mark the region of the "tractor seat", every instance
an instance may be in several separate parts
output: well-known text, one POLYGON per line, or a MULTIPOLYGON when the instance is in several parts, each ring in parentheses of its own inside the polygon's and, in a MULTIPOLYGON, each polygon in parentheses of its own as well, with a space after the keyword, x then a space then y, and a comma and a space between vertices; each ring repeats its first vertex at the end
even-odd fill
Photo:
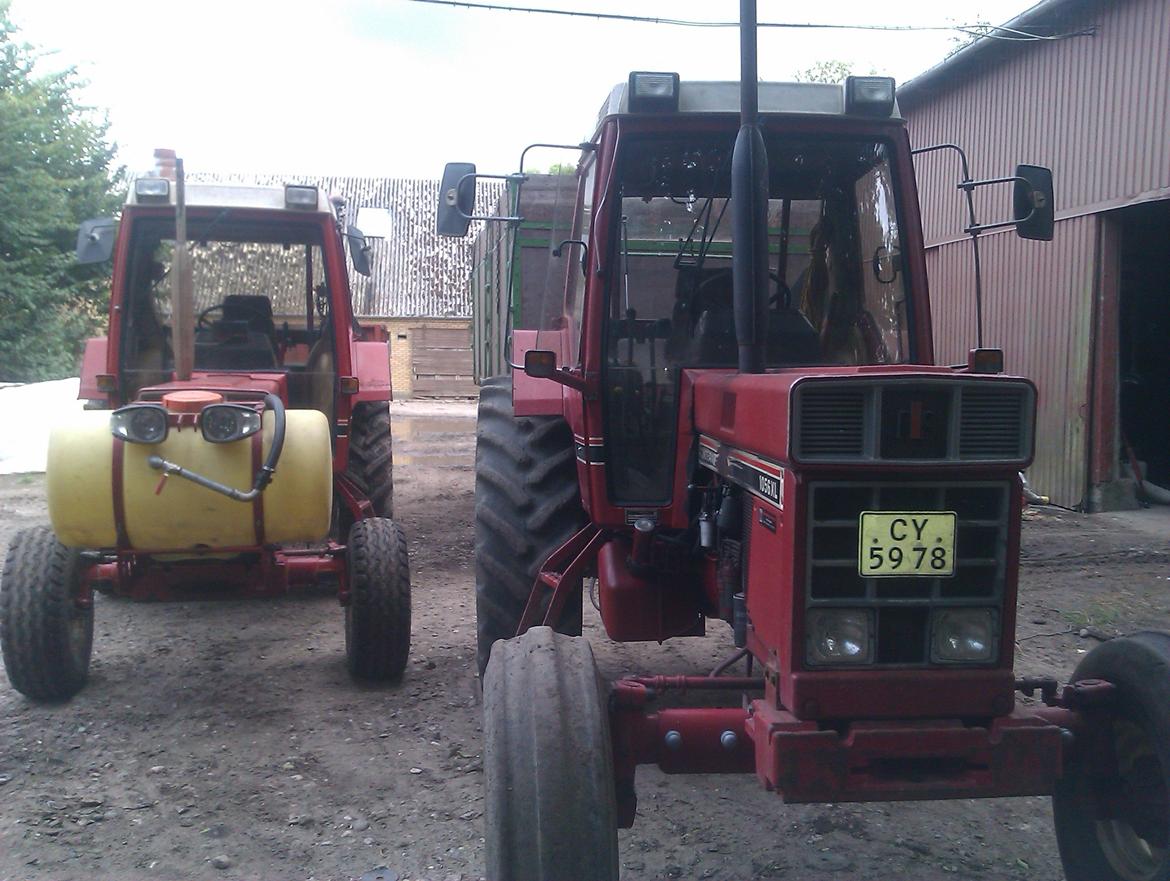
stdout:
POLYGON ((276 334, 271 301, 263 295, 230 294, 224 298, 222 320, 226 322, 240 321, 246 322, 250 331, 265 335, 276 349, 276 334))

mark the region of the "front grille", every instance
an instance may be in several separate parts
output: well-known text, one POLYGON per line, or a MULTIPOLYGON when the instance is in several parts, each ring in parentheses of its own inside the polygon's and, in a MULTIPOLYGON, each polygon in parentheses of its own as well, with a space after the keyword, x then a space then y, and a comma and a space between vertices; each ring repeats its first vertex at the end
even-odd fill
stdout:
POLYGON ((1020 387, 990 389, 969 386, 962 389, 960 410, 959 457, 965 460, 987 460, 1023 458, 1027 450, 1021 446, 1025 442, 1024 421, 1026 417, 1027 389, 1020 387))
POLYGON ((799 437, 799 448, 806 457, 828 456, 833 457, 860 457, 864 454, 866 393, 860 388, 836 388, 827 385, 808 389, 801 397, 799 437))
POLYGON ((836 606, 875 609, 877 621, 875 658, 877 665, 922 665, 929 662, 929 610, 938 606, 1001 607, 1006 573, 1010 485, 1003 482, 926 483, 818 482, 810 485, 805 596, 808 607, 836 606), (952 577, 862 577, 858 570, 860 514, 864 511, 953 511, 956 515, 955 573, 952 577))
POLYGON ((792 400, 792 457, 807 463, 891 462, 906 464, 940 463, 945 461, 1002 463, 1023 466, 1031 454, 1034 388, 1020 380, 955 378, 929 379, 903 377, 878 380, 804 380, 795 387, 792 400))

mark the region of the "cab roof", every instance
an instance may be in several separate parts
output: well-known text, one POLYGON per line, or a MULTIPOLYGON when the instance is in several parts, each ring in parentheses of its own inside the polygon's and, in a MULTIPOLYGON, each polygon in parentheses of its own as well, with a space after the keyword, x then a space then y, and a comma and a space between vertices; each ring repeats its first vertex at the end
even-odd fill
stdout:
MULTIPOLYGON (((761 82, 759 86, 759 109, 761 113, 808 114, 845 116, 845 84, 761 82)), ((724 113, 740 113, 740 83, 736 81, 680 81, 679 86, 678 114, 724 113)), ((598 124, 610 116, 630 114, 627 82, 614 87, 599 113, 598 124)), ((890 118, 900 118, 900 113, 895 102, 890 118)))
MULTIPOLYGON (((185 185, 185 199, 188 207, 212 207, 249 208, 280 211, 292 214, 334 213, 329 195, 320 188, 312 184, 291 183, 286 185, 303 189, 316 189, 316 207, 289 207, 286 203, 286 187, 261 186, 221 183, 195 183, 188 181, 185 185)), ((135 184, 140 180, 160 180, 156 177, 138 178, 130 187, 125 205, 157 206, 162 205, 175 206, 176 196, 176 185, 171 180, 167 196, 139 196, 135 184)))

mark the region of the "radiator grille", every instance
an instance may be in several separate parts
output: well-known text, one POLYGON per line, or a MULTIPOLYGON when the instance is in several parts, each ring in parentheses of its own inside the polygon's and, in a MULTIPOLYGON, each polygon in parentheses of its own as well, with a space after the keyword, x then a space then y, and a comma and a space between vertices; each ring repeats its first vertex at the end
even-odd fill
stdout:
POLYGON ((1023 466, 1031 454, 1034 390, 1024 382, 959 379, 917 379, 817 381, 799 383, 793 395, 792 456, 810 463, 889 461, 902 463, 993 462, 1023 466))
POLYGON ((809 607, 840 606, 875 609, 877 641, 875 658, 878 665, 927 665, 929 658, 929 609, 941 606, 1001 607, 1006 573, 1007 537, 1010 485, 996 482, 937 483, 819 482, 809 486, 808 547, 805 599, 809 607), (858 547, 860 516, 863 511, 953 511, 957 516, 955 574, 951 577, 864 578, 858 572, 858 547))
POLYGON ((978 388, 970 386, 962 388, 959 439, 959 456, 965 460, 996 460, 1023 457, 1026 453, 1021 447, 1026 440, 1023 428, 1025 409, 1025 390, 1020 388, 978 388))
POLYGON ((865 452, 866 392, 858 388, 833 389, 829 387, 817 388, 807 389, 801 396, 799 443, 801 455, 808 458, 823 457, 845 458, 862 456, 865 452))

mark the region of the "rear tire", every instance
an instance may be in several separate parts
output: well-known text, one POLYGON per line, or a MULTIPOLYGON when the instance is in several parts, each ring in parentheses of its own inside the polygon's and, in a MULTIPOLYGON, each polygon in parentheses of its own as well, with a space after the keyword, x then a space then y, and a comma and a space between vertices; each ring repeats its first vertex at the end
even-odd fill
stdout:
POLYGON ((495 643, 484 681, 484 761, 486 777, 486 860, 488 881, 547 881, 578 878, 594 881, 615 881, 618 877, 617 817, 607 699, 587 640, 565 636, 541 625, 518 637, 495 643))
MULTIPOLYGON (((360 402, 353 408, 349 432, 349 452, 345 473, 371 502, 376 516, 393 519, 393 453, 389 407, 388 401, 360 402)), ((347 528, 351 524, 342 524, 347 528)))
POLYGON ((348 669, 353 679, 369 681, 395 681, 401 678, 409 655, 411 631, 411 605, 409 567, 406 540, 401 528, 390 519, 374 517, 358 521, 349 530, 347 544, 349 603, 345 611, 345 637, 348 669))
POLYGON ((1053 814, 1058 846, 1068 881, 1167 881, 1170 877, 1170 709, 1170 634, 1142 632, 1108 642, 1093 649, 1078 666, 1071 680, 1103 679, 1117 687, 1117 704, 1110 723, 1121 779, 1121 802, 1131 807, 1130 816, 1102 819, 1095 782, 1087 766, 1073 763, 1059 782, 1053 796, 1053 814))
POLYGON ((92 602, 84 607, 78 605, 81 582, 81 564, 79 551, 62 546, 48 526, 42 526, 16 533, 9 547, 0 584, 0 648, 9 680, 13 687, 31 699, 39 701, 62 701, 78 693, 86 683, 92 651, 94 614, 92 602))
MULTIPOLYGON (((494 641, 514 637, 539 569, 550 554, 582 528, 586 517, 581 504, 572 432, 561 417, 515 417, 511 399, 511 378, 504 376, 486 380, 480 390, 477 429, 475 511, 476 606, 477 618, 477 663, 482 678, 494 641)), ((566 604, 555 630, 570 635, 580 635, 582 623, 581 587, 579 582, 566 604)))

